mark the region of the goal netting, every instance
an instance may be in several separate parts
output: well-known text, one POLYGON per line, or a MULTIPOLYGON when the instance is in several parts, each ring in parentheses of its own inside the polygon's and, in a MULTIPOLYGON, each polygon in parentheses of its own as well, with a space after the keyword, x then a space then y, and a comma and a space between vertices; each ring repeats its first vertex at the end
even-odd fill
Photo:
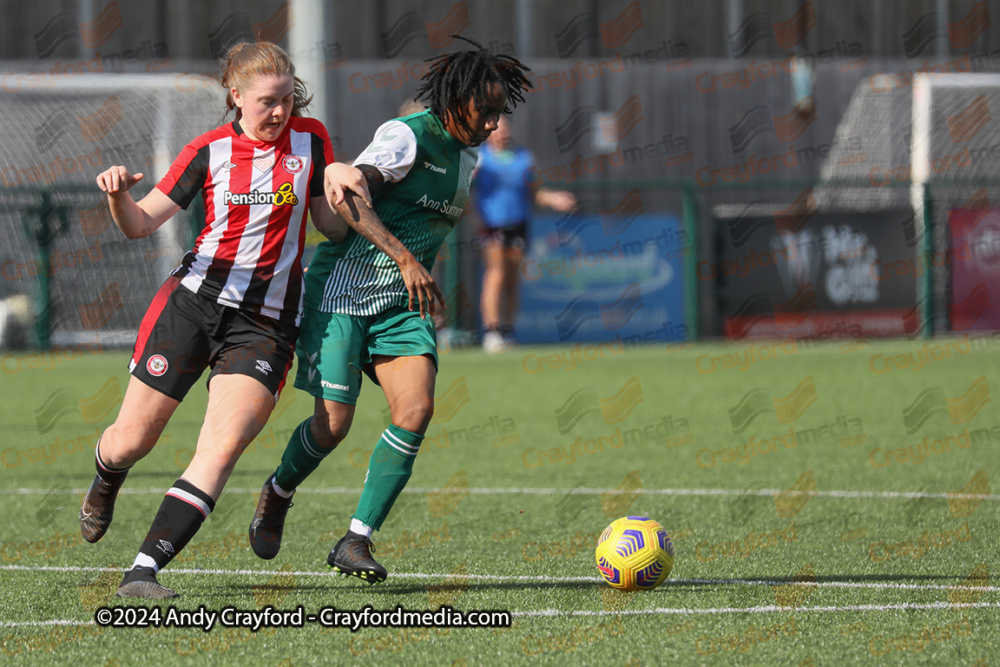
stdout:
POLYGON ((7 76, 0 92, 0 113, 5 120, 0 155, 0 347, 51 345, 86 345, 104 348, 131 345, 143 314, 154 292, 190 245, 201 224, 200 198, 147 239, 129 240, 113 225, 104 196, 97 188, 94 177, 111 165, 120 164, 146 175, 134 193, 137 200, 153 187, 185 144, 199 134, 225 121, 223 89, 209 78, 193 75, 91 75, 57 78, 26 75, 7 76))
POLYGON ((1000 323, 991 311, 1000 305, 1000 291, 995 280, 1000 270, 1000 206, 1000 74, 933 72, 880 73, 862 80, 837 131, 837 136, 814 193, 817 208, 877 212, 910 207, 913 214, 904 225, 905 240, 915 251, 918 304, 933 332, 996 328, 1000 323))

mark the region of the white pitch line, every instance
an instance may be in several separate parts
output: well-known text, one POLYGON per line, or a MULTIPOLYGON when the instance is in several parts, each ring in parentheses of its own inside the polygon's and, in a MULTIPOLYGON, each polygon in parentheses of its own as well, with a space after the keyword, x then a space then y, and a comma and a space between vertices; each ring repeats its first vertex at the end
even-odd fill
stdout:
MULTIPOLYGON (((758 496, 771 497, 778 496, 789 497, 802 496, 836 498, 929 499, 933 498, 952 499, 1000 500, 1000 495, 979 494, 878 491, 822 490, 809 491, 770 489, 700 489, 696 488, 656 489, 636 489, 632 490, 592 488, 497 488, 461 487, 427 488, 404 488, 403 493, 421 494, 466 493, 473 495, 652 495, 675 496, 758 496)), ((361 494, 362 487, 329 487, 316 489, 302 488, 297 490, 298 495, 361 494)), ((57 491, 53 489, 18 488, 14 489, 0 489, 0 494, 45 495, 56 493, 78 494, 87 492, 86 488, 57 491)), ((168 487, 152 488, 124 488, 119 493, 129 495, 163 495, 168 487)), ((260 488, 226 488, 226 493, 233 494, 260 493, 260 488)))
MULTIPOLYGON (((904 610, 940 610, 991 609, 1000 608, 1000 603, 980 603, 954 604, 943 602, 933 603, 908 603, 877 605, 864 605, 805 607, 760 606, 743 608, 736 607, 712 608, 659 608, 628 610, 580 610, 572 611, 553 609, 522 611, 511 612, 513 617, 592 617, 621 616, 676 615, 764 614, 779 613, 870 612, 878 612, 904 610)), ((48 620, 46 621, 0 622, 0 627, 8 628, 70 625, 74 626, 91 625, 94 621, 62 620, 48 620)))
MULTIPOLYGON (((902 590, 953 590, 987 592, 1000 592, 1000 586, 968 586, 961 584, 911 584, 891 582, 856 582, 836 581, 802 582, 760 579, 669 579, 660 586, 667 588, 693 585, 706 586, 771 586, 798 585, 807 587, 876 589, 881 590, 895 589, 902 590)), ((393 573, 390 577, 397 579, 435 580, 446 578, 504 582, 547 583, 602 583, 600 576, 557 577, 551 576, 436 573, 393 573)), ((188 568, 169 568, 164 573, 206 575, 274 576, 285 575, 308 577, 342 577, 333 571, 306 571, 206 569, 188 568)), ((125 572, 124 568, 111 568, 68 566, 35 566, 3 565, 0 570, 35 572, 43 571, 56 572, 97 572, 112 571, 125 572)))
POLYGON ((654 608, 650 609, 610 611, 606 610, 594 611, 569 611, 554 609, 531 611, 517 611, 511 613, 515 617, 612 616, 667 615, 704 614, 708 615, 723 614, 788 613, 880 611, 913 610, 944 610, 1000 608, 1000 603, 986 603, 952 604, 945 602, 933 603, 908 603, 877 605, 864 605, 809 607, 794 607, 762 606, 742 608, 654 608))
MULTIPOLYGON (((391 577, 401 579, 439 579, 451 577, 463 577, 474 580, 499 581, 578 583, 599 583, 602 579, 596 576, 566 577, 495 575, 483 575, 479 574, 457 575, 450 573, 394 573, 391 577)), ((267 576, 289 575, 307 577, 338 577, 343 576, 331 570, 326 572, 306 571, 244 570, 179 568, 169 568, 163 573, 182 574, 215 575, 267 576)), ((112 568, 65 566, 28 566, 6 565, 0 566, 0 570, 24 571, 75 572, 102 572, 108 570, 124 572, 124 568, 112 568)))
POLYGON ((956 590, 967 591, 1000 592, 1000 587, 992 586, 967 586, 963 584, 910 584, 891 582, 864 582, 830 581, 805 582, 755 579, 690 579, 684 580, 677 579, 664 581, 662 586, 705 585, 759 585, 772 586, 797 585, 806 587, 875 589, 884 590, 890 589, 911 590, 956 590))
MULTIPOLYGON (((394 573, 391 577, 402 579, 439 579, 460 576, 475 580, 500 581, 548 582, 555 581, 561 583, 599 583, 602 579, 596 576, 566 577, 491 575, 472 574, 466 575, 456 575, 452 573, 394 573)), ((191 568, 168 568, 163 573, 180 574, 214 575, 267 576, 272 577, 281 575, 285 576, 289 575, 307 577, 338 577, 343 576, 331 570, 325 572, 307 571, 204 569, 191 568)), ((61 572, 96 572, 113 571, 124 572, 125 568, 113 568, 66 566, 31 566, 5 565, 0 567, 0 571, 4 570, 33 572, 38 571, 61 572)))
POLYGON ((94 621, 61 620, 34 621, 27 621, 21 622, 17 621, 9 622, 0 622, 0 627, 8 628, 29 627, 64 626, 80 626, 93 625, 94 621))

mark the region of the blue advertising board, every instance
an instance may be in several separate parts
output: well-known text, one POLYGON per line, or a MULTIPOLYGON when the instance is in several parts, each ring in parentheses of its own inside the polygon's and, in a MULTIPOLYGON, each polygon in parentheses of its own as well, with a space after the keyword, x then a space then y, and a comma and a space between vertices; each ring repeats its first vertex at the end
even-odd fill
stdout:
POLYGON ((594 342, 662 343, 686 340, 688 335, 684 304, 684 257, 693 251, 677 217, 669 214, 642 214, 616 220, 596 216, 547 214, 535 217, 530 224, 528 244, 521 270, 521 304, 515 326, 520 344, 594 342))

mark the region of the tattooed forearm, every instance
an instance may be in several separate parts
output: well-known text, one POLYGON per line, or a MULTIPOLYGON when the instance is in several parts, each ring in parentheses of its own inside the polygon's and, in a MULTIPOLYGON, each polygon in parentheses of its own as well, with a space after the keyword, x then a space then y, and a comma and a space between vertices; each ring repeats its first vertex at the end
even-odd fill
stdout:
POLYGON ((336 207, 336 211, 355 231, 373 244, 377 248, 399 264, 412 255, 398 239, 387 229, 374 211, 358 201, 358 197, 351 191, 345 194, 345 201, 336 207))

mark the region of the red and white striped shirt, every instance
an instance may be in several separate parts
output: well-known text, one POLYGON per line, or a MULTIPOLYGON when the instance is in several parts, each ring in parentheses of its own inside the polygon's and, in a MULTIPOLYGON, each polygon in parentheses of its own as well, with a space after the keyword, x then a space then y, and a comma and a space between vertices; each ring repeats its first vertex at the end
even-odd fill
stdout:
POLYGON ((185 287, 223 305, 259 313, 281 321, 299 323, 303 295, 301 262, 310 197, 323 195, 323 175, 325 167, 334 160, 332 146, 323 123, 315 119, 292 117, 282 134, 273 142, 254 141, 244 134, 237 121, 205 133, 186 146, 156 187, 185 210, 198 192, 203 192, 206 223, 196 242, 173 273, 185 287))

